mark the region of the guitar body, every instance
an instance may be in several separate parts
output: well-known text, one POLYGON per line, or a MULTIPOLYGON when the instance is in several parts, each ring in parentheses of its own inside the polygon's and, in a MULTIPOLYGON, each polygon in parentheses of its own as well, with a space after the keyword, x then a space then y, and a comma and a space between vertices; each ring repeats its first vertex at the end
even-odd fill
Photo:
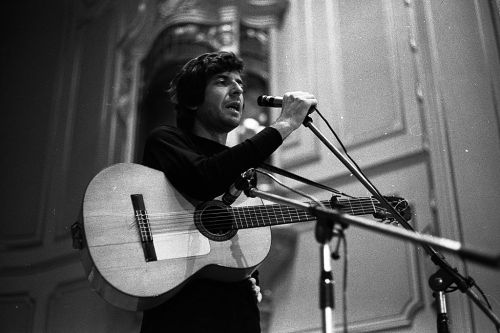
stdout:
MULTIPOLYGON (((97 174, 89 184, 84 197, 81 221, 83 233, 82 260, 92 288, 107 301, 121 308, 134 311, 148 309, 165 301, 177 293, 188 281, 198 278, 207 278, 222 281, 236 281, 246 279, 265 258, 269 252, 271 244, 270 226, 274 225, 314 221, 315 217, 306 211, 279 205, 263 205, 259 199, 243 200, 245 196, 230 207, 217 200, 198 202, 180 194, 170 183, 162 172, 138 164, 120 163, 109 167, 97 174)), ((321 204, 355 215, 372 214, 379 218, 391 221, 391 215, 373 198, 338 199, 334 198, 321 204)), ((403 198, 389 197, 392 206, 405 213, 407 220, 411 217, 411 210, 403 198)), ((75 237, 77 244, 82 240, 75 237)))
POLYGON ((109 302, 124 309, 135 311, 148 309, 167 300, 180 290, 189 280, 202 277, 226 281, 237 281, 248 277, 266 257, 270 249, 271 241, 270 227, 263 227, 242 229, 228 233, 210 235, 208 231, 200 232, 200 227, 195 221, 197 203, 187 199, 174 189, 162 172, 138 164, 120 163, 105 169, 95 176, 88 186, 83 202, 82 221, 86 244, 82 251, 82 258, 86 272, 93 289, 109 302), (146 212, 147 231, 135 215, 138 211, 131 198, 138 194, 146 212), (150 251, 148 257, 145 247, 150 251))

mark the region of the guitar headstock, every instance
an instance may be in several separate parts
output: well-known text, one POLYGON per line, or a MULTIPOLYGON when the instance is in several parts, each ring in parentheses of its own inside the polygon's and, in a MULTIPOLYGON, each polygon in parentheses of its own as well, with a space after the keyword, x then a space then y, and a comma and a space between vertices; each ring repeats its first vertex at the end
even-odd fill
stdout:
MULTIPOLYGON (((404 199, 400 197, 392 196, 383 196, 395 210, 407 221, 411 220, 412 214, 411 208, 408 202, 404 199)), ((377 218, 381 219, 381 221, 385 221, 388 223, 398 223, 396 219, 391 212, 386 209, 380 202, 375 203, 376 211, 373 215, 376 219, 377 218)))

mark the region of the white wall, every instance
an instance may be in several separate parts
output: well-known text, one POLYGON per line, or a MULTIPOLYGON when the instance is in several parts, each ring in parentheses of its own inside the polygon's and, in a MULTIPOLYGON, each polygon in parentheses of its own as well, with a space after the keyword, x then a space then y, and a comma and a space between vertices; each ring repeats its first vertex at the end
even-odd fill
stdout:
MULTIPOLYGON (((492 17, 497 14, 487 1, 292 1, 282 26, 274 31, 272 49, 272 93, 278 95, 290 90, 309 90, 319 98, 319 107, 342 139, 351 155, 383 193, 400 195, 411 202, 415 214, 411 222, 416 229, 460 241, 492 253, 499 253, 497 213, 492 209, 499 200, 499 94, 498 38, 493 27, 492 17)), ((349 245, 348 306, 349 325, 354 332, 371 330, 426 332, 435 331, 433 299, 426 279, 438 269, 430 261, 421 248, 352 227, 347 230, 349 245)), ((321 331, 317 294, 319 272, 318 251, 314 238, 314 225, 290 227, 298 234, 297 250, 291 264, 292 275, 280 276, 282 286, 273 298, 275 313, 272 322, 272 332, 321 331)), ((299 135, 289 138, 279 154, 278 164, 311 179, 329 184, 347 193, 362 196, 370 195, 346 169, 306 128, 299 135)), ((486 332, 494 326, 469 303, 466 295, 456 292, 448 298, 453 332, 486 332)), ((498 271, 458 259, 447 253, 447 258, 463 275, 470 274, 486 292, 495 305, 500 288, 498 271)), ((342 263, 334 263, 337 284, 336 325, 342 322, 342 263)), ((315 124, 334 141, 319 117, 313 117, 315 124)), ((316 190, 317 197, 327 199, 329 194, 316 190)))

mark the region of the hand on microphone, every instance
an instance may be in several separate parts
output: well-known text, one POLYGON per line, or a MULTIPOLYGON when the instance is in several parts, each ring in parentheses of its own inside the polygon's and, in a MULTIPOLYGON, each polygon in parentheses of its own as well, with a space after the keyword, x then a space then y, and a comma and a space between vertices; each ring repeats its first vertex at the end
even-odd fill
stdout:
POLYGON ((283 139, 283 140, 301 125, 308 114, 311 108, 317 105, 317 100, 311 93, 298 91, 296 92, 288 92, 283 95, 282 102, 282 107, 281 114, 271 126, 279 131, 283 139))

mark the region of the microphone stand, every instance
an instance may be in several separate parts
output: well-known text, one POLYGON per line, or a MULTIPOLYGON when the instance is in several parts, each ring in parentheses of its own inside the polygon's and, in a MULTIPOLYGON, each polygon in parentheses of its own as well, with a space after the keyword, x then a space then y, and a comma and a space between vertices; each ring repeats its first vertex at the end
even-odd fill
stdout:
POLYGON ((255 172, 249 172, 247 171, 243 177, 244 181, 242 190, 249 197, 257 197, 308 211, 316 218, 317 222, 315 232, 316 239, 320 244, 321 270, 320 277, 320 307, 322 311, 322 325, 324 333, 333 333, 334 323, 333 308, 334 310, 334 282, 331 265, 330 257, 332 252, 329 243, 333 237, 342 235, 343 231, 347 226, 344 222, 339 224, 336 230, 336 217, 320 203, 313 206, 292 199, 288 199, 277 195, 261 191, 255 188, 256 184, 255 172))
MULTIPOLYGON (((331 252, 324 242, 336 233, 334 229, 337 226, 344 228, 351 224, 359 227, 388 235, 397 238, 425 245, 432 245, 456 253, 461 250, 460 243, 451 240, 418 233, 414 231, 404 229, 391 225, 376 223, 372 220, 358 216, 353 216, 343 213, 335 209, 328 209, 322 206, 316 205, 313 206, 296 200, 290 199, 274 194, 259 190, 255 186, 255 182, 248 181, 244 189, 244 193, 249 197, 257 197, 277 203, 290 206, 304 210, 316 217, 318 221, 322 221, 317 226, 316 233, 319 233, 321 244, 321 260, 322 268, 320 286, 320 303, 322 311, 323 332, 333 333, 334 285, 329 258, 331 252)), ((477 250, 469 249, 465 251, 472 257, 488 257, 477 250)))
POLYGON ((334 317, 333 313, 334 307, 334 281, 331 264, 331 250, 329 244, 334 236, 339 236, 343 233, 343 229, 347 228, 347 224, 342 222, 338 218, 339 214, 320 205, 313 206, 291 199, 286 198, 273 194, 261 191, 255 188, 255 182, 248 181, 248 188, 244 191, 247 196, 252 197, 257 197, 308 211, 311 214, 316 217, 317 221, 315 232, 316 239, 320 244, 320 249, 321 267, 319 293, 320 302, 320 306, 322 313, 322 328, 324 333, 334 333, 334 317))
POLYGON ((334 325, 334 318, 333 313, 335 305, 334 298, 334 281, 330 257, 331 255, 330 242, 335 233, 334 230, 334 226, 335 222, 331 219, 327 218, 324 214, 317 214, 317 220, 315 232, 316 239, 320 244, 320 258, 321 262, 320 285, 319 289, 320 307, 322 314, 322 325, 324 333, 333 333, 334 325))
MULTIPOLYGON (((431 258, 432 262, 439 267, 438 271, 431 277, 429 284, 433 290, 438 304, 438 333, 448 333, 448 321, 446 309, 446 300, 444 292, 451 284, 455 283, 460 291, 467 294, 471 299, 490 319, 498 330, 500 330, 500 319, 491 311, 471 288, 473 284, 472 279, 461 276, 456 268, 452 268, 445 259, 443 255, 437 252, 434 248, 427 244, 423 244, 423 247, 431 258)), ((311 130, 353 174, 365 187, 396 219, 404 228, 410 231, 415 232, 413 228, 387 201, 362 173, 358 169, 351 160, 347 159, 317 128, 312 122, 311 118, 308 114, 303 121, 303 125, 311 130)), ((484 263, 495 266, 499 266, 500 256, 493 257, 479 254, 475 251, 468 251, 461 246, 455 251, 460 255, 467 258, 471 258, 484 263)))

